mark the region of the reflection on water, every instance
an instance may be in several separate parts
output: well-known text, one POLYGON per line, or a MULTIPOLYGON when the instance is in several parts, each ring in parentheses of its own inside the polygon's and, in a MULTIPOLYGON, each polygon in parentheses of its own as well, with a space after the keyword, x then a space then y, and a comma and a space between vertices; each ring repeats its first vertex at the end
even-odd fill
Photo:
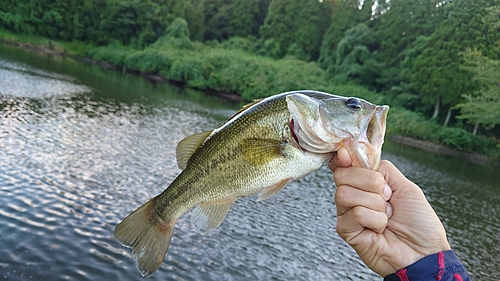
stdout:
MULTIPOLYGON (((238 106, 201 93, 161 84, 154 84, 140 78, 103 70, 66 59, 56 60, 0 45, 0 276, 11 280, 40 279, 101 280, 142 280, 134 265, 131 253, 114 239, 111 231, 123 217, 167 186, 179 172, 175 160, 175 147, 178 141, 188 135, 214 128, 234 113, 238 106)), ((335 210, 331 172, 324 168, 288 185, 284 191, 263 202, 256 203, 253 197, 238 200, 219 229, 204 236, 198 235, 189 222, 189 212, 178 220, 168 254, 158 272, 151 276, 152 280, 245 280, 381 280, 364 266, 354 252, 335 233, 335 210)), ((400 147, 389 144, 383 156, 393 161, 412 179, 421 184, 449 231, 450 240, 472 274, 481 281, 499 270, 495 259, 499 254, 499 192, 494 184, 479 177, 464 176, 405 155, 400 147)))
POLYGON ((53 96, 72 95, 80 93, 90 93, 90 88, 86 86, 73 83, 74 78, 70 76, 40 70, 24 64, 4 60, 0 62, 0 93, 5 96, 10 96, 32 98, 44 98, 53 96))

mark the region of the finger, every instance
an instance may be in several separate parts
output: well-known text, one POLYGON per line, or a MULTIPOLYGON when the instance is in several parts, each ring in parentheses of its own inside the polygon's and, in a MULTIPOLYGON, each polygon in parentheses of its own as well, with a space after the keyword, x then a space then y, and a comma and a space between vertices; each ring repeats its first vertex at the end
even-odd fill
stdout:
POLYGON ((334 175, 334 181, 337 186, 348 185, 364 191, 375 193, 385 197, 384 192, 389 195, 387 191, 385 191, 386 181, 384 177, 381 173, 359 167, 350 167, 346 168, 340 167, 335 170, 334 175))
POLYGON ((336 153, 334 157, 330 160, 329 164, 329 168, 333 171, 334 171, 339 167, 348 167, 352 165, 352 161, 350 156, 347 150, 343 147, 341 147, 336 153))
POLYGON ((340 237, 347 241, 350 245, 352 243, 352 239, 358 235, 367 228, 377 233, 381 233, 385 230, 387 226, 388 218, 385 212, 380 212, 376 211, 360 206, 356 206, 341 216, 338 216, 336 229, 340 237))
POLYGON ((382 212, 387 212, 387 203, 384 197, 379 194, 363 191, 359 189, 346 185, 342 185, 337 188, 334 197, 335 203, 337 207, 337 215, 339 216, 345 214, 349 210, 357 206, 361 206, 375 211, 382 212))

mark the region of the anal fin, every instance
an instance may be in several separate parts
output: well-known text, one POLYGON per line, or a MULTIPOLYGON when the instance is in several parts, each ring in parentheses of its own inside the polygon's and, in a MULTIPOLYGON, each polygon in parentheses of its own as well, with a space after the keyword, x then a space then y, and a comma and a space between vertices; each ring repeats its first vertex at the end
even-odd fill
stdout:
POLYGON ((223 221, 237 198, 235 197, 231 197, 225 199, 213 202, 209 202, 201 203, 194 209, 191 215, 191 221, 197 229, 200 234, 205 234, 214 229, 218 227, 223 221))
POLYGON ((257 201, 262 201, 281 191, 292 179, 285 179, 275 184, 264 189, 259 193, 259 198, 258 196, 257 201))

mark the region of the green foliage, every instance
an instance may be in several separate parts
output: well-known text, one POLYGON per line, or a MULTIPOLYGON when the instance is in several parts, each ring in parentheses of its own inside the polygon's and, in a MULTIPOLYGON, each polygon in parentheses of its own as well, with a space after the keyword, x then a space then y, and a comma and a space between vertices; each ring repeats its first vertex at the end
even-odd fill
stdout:
POLYGON ((387 122, 387 134, 397 135, 401 135, 429 141, 439 144, 442 144, 459 151, 476 152, 486 154, 490 159, 498 161, 500 158, 500 145, 497 139, 490 137, 478 136, 459 128, 445 128, 433 121, 429 120, 422 114, 406 110, 399 107, 392 107, 389 112, 387 122))
POLYGON ((187 22, 189 27, 190 36, 190 40, 203 41, 203 37, 205 29, 205 19, 203 2, 199 0, 196 4, 189 2, 191 1, 186 1, 186 6, 185 13, 184 17, 187 22))
POLYGON ((373 51, 377 48, 377 42, 375 34, 367 25, 361 23, 347 31, 344 38, 338 44, 336 50, 336 63, 333 70, 337 80, 343 83, 353 81, 361 85, 367 86, 370 89, 380 90, 377 80, 380 78, 385 68, 385 64, 378 62, 373 51))
POLYGON ((373 103, 378 104, 388 104, 389 102, 386 96, 380 93, 373 91, 369 90, 365 87, 353 84, 343 84, 341 85, 328 85, 325 91, 336 95, 361 98, 373 103))
POLYGON ((467 119, 470 123, 483 125, 487 128, 492 128, 500 123, 500 61, 491 59, 482 55, 481 51, 475 50, 469 50, 463 54, 468 65, 467 68, 475 73, 474 78, 479 84, 478 90, 471 94, 464 94, 465 101, 455 107, 460 109, 461 113, 457 118, 462 119, 467 119))
POLYGON ((443 128, 426 117, 435 101, 441 101, 447 107, 459 103, 452 113, 451 127, 463 125, 462 118, 473 124, 481 123, 488 134, 498 136, 500 130, 491 128, 499 123, 498 60, 500 53, 500 0, 455 1, 411 0, 377 1, 377 6, 373 6, 374 1, 347 0, 55 0, 4 0, 0 8, 0 39, 25 42, 61 52, 81 55, 108 62, 126 70, 157 74, 195 88, 237 93, 249 100, 291 90, 306 89, 324 90, 335 94, 360 97, 376 103, 390 104, 392 108, 389 114, 388 132, 442 143, 458 149, 485 152, 496 151, 500 158, 500 148, 497 142, 472 136, 459 128, 443 128), (460 55, 468 48, 476 48, 481 56, 460 55), (13 36, 2 28, 22 35, 13 36))
POLYGON ((22 16, 18 14, 13 14, 8 12, 4 12, 0 11, 0 25, 9 30, 11 30, 15 32, 20 33, 23 31, 23 27, 24 23, 22 16))
POLYGON ((493 6, 486 8, 487 13, 485 17, 483 18, 483 22, 484 22, 489 25, 491 31, 500 31, 500 5, 495 5, 497 6, 493 6))
POLYGON ((100 47, 87 51, 85 55, 90 57, 95 60, 99 60, 108 62, 120 67, 124 67, 127 56, 132 54, 136 51, 131 48, 118 45, 110 45, 106 47, 100 47))
POLYGON ((172 23, 165 31, 165 35, 159 38, 155 43, 151 45, 152 48, 161 49, 175 48, 180 49, 190 49, 190 50, 194 49, 194 45, 190 39, 189 29, 188 26, 187 21, 181 18, 176 18, 172 23))
POLYGON ((401 135, 434 142, 439 142, 439 136, 435 133, 441 131, 442 127, 436 123, 427 119, 423 114, 402 109, 398 107, 393 107, 389 112, 387 124, 387 133, 395 135, 401 135))
POLYGON ((234 36, 241 37, 254 36, 254 37, 258 36, 259 29, 263 23, 266 16, 270 0, 255 0, 251 1, 245 0, 233 0, 229 1, 217 0, 204 0, 205 13, 205 32, 204 36, 205 40, 217 40, 222 41, 234 36))
POLYGON ((470 78, 472 73, 460 67, 465 61, 460 55, 465 49, 476 46, 487 55, 498 56, 500 51, 496 44, 500 36, 499 32, 492 32, 482 19, 486 13, 485 8, 499 2, 498 0, 482 0, 478 1, 458 0, 448 5, 450 15, 435 31, 428 40, 425 48, 415 61, 416 72, 413 80, 415 87, 423 102, 433 104, 436 100, 441 99, 444 105, 455 104, 459 102, 461 95, 476 90, 477 84, 470 78))
POLYGON ((322 36, 330 24, 331 1, 303 0, 272 0, 269 5, 269 9, 264 23, 260 30, 260 34, 264 40, 273 39, 275 43, 279 45, 279 57, 285 56, 293 43, 297 44, 292 49, 296 55, 298 49, 312 59, 315 60, 319 57, 319 52, 322 36))
POLYGON ((458 129, 454 128, 444 128, 439 132, 439 136, 443 144, 453 147, 455 149, 462 151, 472 151, 473 145, 474 135, 463 130, 458 129))
POLYGON ((437 6, 435 0, 410 1, 412 0, 391 0, 389 4, 389 9, 380 17, 376 27, 377 36, 384 39, 380 41, 379 58, 384 61, 390 66, 396 67, 405 57, 405 50, 410 47, 419 36, 429 36, 441 22, 446 18, 442 6, 437 6))
POLYGON ((478 152, 487 155, 490 159, 495 160, 500 160, 500 143, 494 138, 482 136, 478 136, 466 131, 459 128, 444 128, 439 134, 441 143, 459 151, 478 152))
POLYGON ((319 59, 317 60, 321 63, 322 67, 333 73, 334 71, 334 66, 337 65, 336 57, 337 47, 338 43, 344 38, 345 32, 349 29, 361 23, 367 24, 369 22, 371 15, 371 8, 373 4, 373 1, 363 1, 362 9, 359 9, 360 4, 360 0, 346 0, 342 1, 337 1, 333 7, 333 14, 331 20, 331 24, 324 34, 321 46, 319 59))
POLYGON ((254 53, 252 54, 258 53, 259 47, 258 43, 256 42, 255 38, 250 38, 252 39, 247 38, 237 37, 231 37, 230 39, 225 41, 220 44, 220 47, 225 49, 232 50, 237 50, 249 53, 254 53))

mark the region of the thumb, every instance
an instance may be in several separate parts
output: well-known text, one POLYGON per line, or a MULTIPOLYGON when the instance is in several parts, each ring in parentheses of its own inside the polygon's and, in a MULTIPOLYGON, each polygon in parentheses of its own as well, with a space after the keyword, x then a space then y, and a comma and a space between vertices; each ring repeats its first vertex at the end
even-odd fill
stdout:
POLYGON ((329 164, 329 168, 333 171, 334 171, 339 167, 348 167, 352 165, 352 160, 346 148, 342 147, 336 152, 336 153, 334 157, 330 160, 329 164))

